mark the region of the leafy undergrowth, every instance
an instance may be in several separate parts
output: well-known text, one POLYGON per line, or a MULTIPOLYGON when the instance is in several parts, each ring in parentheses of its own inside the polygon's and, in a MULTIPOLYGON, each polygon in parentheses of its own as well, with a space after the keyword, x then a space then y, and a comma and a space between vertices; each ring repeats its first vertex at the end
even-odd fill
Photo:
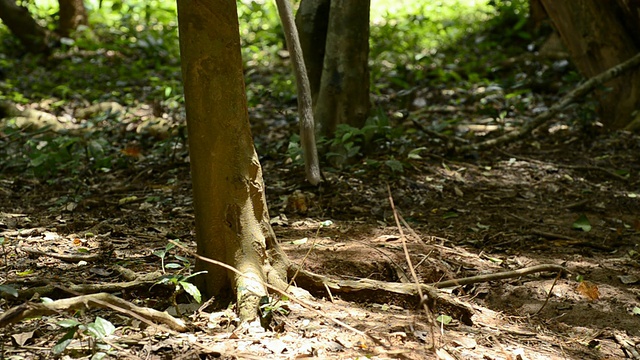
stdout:
MULTIPOLYGON (((248 98, 256 143, 263 164, 269 205, 275 231, 291 260, 315 272, 350 279, 364 278, 396 282, 412 282, 388 193, 403 219, 409 256, 422 284, 550 263, 566 267, 570 274, 545 273, 454 287, 447 291, 474 308, 473 325, 463 323, 447 309, 437 308, 430 315, 421 310, 418 299, 392 296, 334 294, 328 289, 314 293, 316 312, 287 299, 270 298, 262 310, 271 320, 269 327, 239 328, 233 310, 191 304, 198 293, 185 281, 191 274, 193 258, 168 244, 171 239, 195 248, 193 214, 175 23, 148 8, 128 11, 117 27, 105 16, 51 58, 0 56, 0 97, 24 107, 54 114, 62 129, 27 129, 5 120, 0 131, 0 288, 3 312, 31 298, 33 302, 75 296, 74 287, 113 284, 152 275, 147 283, 116 292, 120 297, 141 306, 181 313, 193 328, 182 335, 156 329, 126 311, 102 310, 62 312, 20 322, 2 330, 2 352, 6 358, 30 358, 54 351, 70 358, 110 356, 156 358, 265 358, 315 357, 320 358, 434 358, 433 340, 440 358, 594 359, 632 357, 640 341, 639 201, 640 137, 625 133, 600 134, 591 99, 584 99, 520 142, 489 151, 452 154, 449 143, 466 144, 497 136, 518 127, 547 108, 580 80, 565 57, 543 55, 544 36, 533 37, 526 32, 517 2, 497 2, 502 5, 469 12, 418 8, 415 13, 373 16, 372 39, 373 114, 364 129, 342 127, 334 140, 321 139, 331 150, 322 161, 326 180, 319 188, 305 185, 296 134, 294 91, 273 7, 241 4, 248 98), (106 111, 87 111, 90 103, 118 102, 106 111), (379 342, 335 324, 338 319, 375 338, 379 342)), ((4 47, 15 47, 5 35, 4 47)))

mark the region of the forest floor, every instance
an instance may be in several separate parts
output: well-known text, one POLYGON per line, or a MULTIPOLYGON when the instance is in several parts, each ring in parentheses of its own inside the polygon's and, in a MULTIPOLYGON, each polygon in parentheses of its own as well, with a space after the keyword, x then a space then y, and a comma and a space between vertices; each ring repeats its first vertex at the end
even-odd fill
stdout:
MULTIPOLYGON (((167 249, 171 239, 195 249, 193 204, 177 56, 123 45, 115 50, 88 52, 70 50, 43 62, 21 58, 0 74, 0 93, 14 94, 21 107, 53 113, 56 129, 27 130, 3 122, 0 131, 0 325, 11 322, 0 331, 0 359, 50 358, 56 350, 63 359, 108 357, 140 359, 296 359, 388 359, 640 359, 640 136, 624 132, 603 133, 594 123, 594 98, 582 99, 521 140, 484 151, 452 153, 446 143, 468 144, 509 132, 544 111, 579 80, 566 59, 540 59, 522 42, 510 52, 481 36, 469 37, 464 48, 454 45, 452 58, 441 57, 443 49, 405 68, 402 61, 380 61, 374 88, 372 118, 378 121, 372 138, 355 128, 342 133, 331 150, 343 155, 343 163, 322 160, 325 181, 316 187, 307 183, 289 138, 296 133, 295 100, 285 80, 290 78, 288 63, 281 59, 271 68, 256 63, 246 71, 251 123, 263 169, 271 218, 277 238, 292 262, 316 273, 348 280, 367 279, 395 283, 414 283, 409 264, 415 268, 419 282, 425 284, 552 264, 551 270, 488 281, 478 281, 437 290, 472 308, 472 318, 462 319, 451 309, 435 307, 427 311, 419 298, 373 291, 356 293, 316 290, 310 308, 285 298, 264 310, 273 316, 270 328, 239 327, 233 309, 184 305, 181 312, 189 327, 181 333, 148 325, 129 311, 112 305, 80 311, 63 310, 15 322, 8 309, 34 310, 41 300, 70 298, 89 292, 106 291, 137 305, 163 311, 172 308, 173 286, 153 285, 164 274, 187 275, 195 260, 179 248, 167 249), (119 101, 125 113, 77 115, 88 102, 119 101), (405 224, 398 228, 390 198, 405 224), (171 131, 158 136, 153 123, 171 131)), ((187 305, 191 299, 183 294, 176 301, 187 305)))
MULTIPOLYGON (((43 316, 11 325, 2 331, 2 358, 38 358, 60 341, 65 332, 55 323, 73 316, 78 322, 92 323, 97 315, 108 320, 117 328, 108 341, 114 356, 137 358, 246 358, 358 358, 461 359, 639 359, 640 345, 640 181, 640 138, 629 134, 596 135, 587 140, 565 130, 530 140, 470 158, 426 158, 416 163, 410 173, 383 179, 370 173, 362 177, 348 172, 330 173, 319 187, 304 185, 302 174, 272 160, 263 161, 274 230, 291 260, 314 272, 347 279, 365 278, 393 282, 412 281, 389 199, 389 188, 398 212, 408 223, 404 230, 408 252, 421 284, 548 264, 564 266, 571 274, 547 272, 444 289, 473 308, 472 323, 466 324, 444 313, 426 314, 416 299, 333 295, 329 292, 315 293, 315 313, 288 301, 288 316, 276 314, 272 331, 236 328, 233 312, 205 309, 191 315, 192 330, 183 334, 164 333, 111 309, 43 316), (336 318, 380 340, 380 345, 331 321, 336 318), (630 177, 615 171, 620 168, 629 169, 630 177)), ((73 284, 118 283, 124 281, 115 264, 143 274, 161 271, 161 260, 152 252, 165 248, 169 239, 176 239, 195 248, 191 189, 188 162, 151 166, 142 160, 138 166, 86 178, 73 189, 59 182, 44 182, 3 174, 0 183, 0 236, 5 238, 0 258, 2 283, 23 290, 49 284, 59 285, 40 297, 59 298, 77 295, 67 290, 73 284), (32 249, 60 255, 102 254, 100 260, 66 261, 34 253, 32 249)), ((162 310, 170 307, 170 288, 148 285, 116 292, 128 301, 162 310)), ((65 358, 80 358, 92 353, 89 336, 78 336, 65 352, 65 358)), ((25 302, 6 295, 3 310, 25 302)))

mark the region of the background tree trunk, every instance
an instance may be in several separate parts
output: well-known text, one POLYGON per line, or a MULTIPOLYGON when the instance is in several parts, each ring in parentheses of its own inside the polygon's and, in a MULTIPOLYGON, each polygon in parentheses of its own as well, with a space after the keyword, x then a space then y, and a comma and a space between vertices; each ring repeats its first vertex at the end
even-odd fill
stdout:
MULTIPOLYGON (((589 78, 601 72, 630 58, 639 52, 638 41, 640 30, 640 23, 623 18, 625 13, 615 0, 579 0, 565 1, 541 0, 553 23, 568 49, 575 65, 584 76, 589 78), (628 31, 628 25, 634 28, 628 31)), ((611 130, 623 128, 632 121, 632 114, 640 105, 640 70, 631 71, 628 76, 620 77, 610 81, 606 85, 608 89, 598 91, 600 118, 605 127, 611 130)), ((628 4, 631 0, 617 0, 628 4)))
POLYGON ((322 77, 318 98, 315 108, 315 117, 319 127, 320 134, 327 136, 332 136, 338 124, 348 124, 355 127, 361 127, 365 124, 370 106, 369 93, 369 71, 368 66, 369 42, 369 20, 370 0, 331 0, 329 22, 322 77))
POLYGON ((317 98, 320 87, 325 50, 329 18, 330 0, 302 0, 296 15, 296 26, 298 30, 302 50, 308 75, 311 91, 313 104, 317 103, 317 98))
POLYGON ((79 25, 88 25, 88 19, 86 9, 82 0, 59 0, 59 25, 58 32, 60 36, 68 37, 74 29, 75 31, 79 25))
POLYGON ((17 5, 14 0, 0 0, 0 19, 19 40, 28 52, 39 53, 47 53, 50 49, 48 41, 50 34, 46 29, 38 24, 32 17, 26 8, 17 5))
POLYGON ((200 288, 205 295, 231 295, 231 289, 236 292, 239 316, 244 321, 252 320, 257 314, 260 297, 267 293, 262 281, 269 281, 283 287, 285 266, 277 261, 283 261, 269 224, 260 164, 256 155, 249 125, 242 64, 236 2, 229 0, 178 0, 178 18, 189 144, 195 210, 197 250, 200 255, 224 262, 235 267, 246 275, 241 277, 209 263, 197 261, 196 270, 207 270, 208 274, 200 278, 200 288), (273 271, 272 262, 279 271, 273 271))

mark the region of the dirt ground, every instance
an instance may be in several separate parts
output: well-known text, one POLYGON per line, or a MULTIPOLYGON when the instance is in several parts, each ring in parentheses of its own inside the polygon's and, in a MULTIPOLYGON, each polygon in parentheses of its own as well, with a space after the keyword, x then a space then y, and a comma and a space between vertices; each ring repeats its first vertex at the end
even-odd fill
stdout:
MULTIPOLYGON (((326 173, 327 180, 319 187, 304 185, 301 171, 266 158, 263 163, 274 230, 291 260, 312 271, 345 279, 365 278, 393 282, 413 282, 387 193, 389 188, 398 213, 408 223, 403 229, 410 258, 422 284, 547 264, 561 265, 571 273, 545 272, 442 289, 473 308, 472 323, 466 324, 445 312, 425 313, 417 300, 397 297, 372 298, 316 292, 313 311, 287 301, 288 315, 275 315, 271 331, 259 327, 237 328, 233 311, 204 309, 190 316, 191 330, 182 334, 157 331, 121 312, 106 310, 61 313, 20 322, 3 328, 1 352, 4 359, 44 358, 65 333, 56 323, 71 317, 90 324, 99 315, 117 327, 109 341, 113 357, 154 359, 191 358, 292 358, 525 359, 640 359, 640 167, 640 137, 622 133, 581 138, 567 129, 503 149, 464 158, 428 156, 414 163, 415 168, 398 176, 353 171, 326 173), (337 319, 366 334, 356 333, 335 323, 337 319)), ((21 291, 49 284, 58 285, 51 293, 33 295, 55 299, 72 296, 71 284, 121 283, 123 276, 116 269, 117 264, 143 275, 161 270, 161 261, 152 251, 164 248, 170 238, 194 246, 194 225, 188 163, 178 160, 170 165, 154 166, 142 162, 130 169, 92 176, 80 182, 51 184, 7 174, 0 176, 0 236, 5 238, 0 259, 0 283, 17 287, 21 291), (33 249, 60 255, 79 254, 79 247, 104 256, 94 261, 67 261, 37 254, 33 249)), ((169 308, 170 287, 146 286, 116 292, 124 299, 161 310, 169 308)), ((77 336, 61 358, 89 358, 94 351, 87 336, 77 336)), ((5 294, 2 310, 24 303, 5 294)))

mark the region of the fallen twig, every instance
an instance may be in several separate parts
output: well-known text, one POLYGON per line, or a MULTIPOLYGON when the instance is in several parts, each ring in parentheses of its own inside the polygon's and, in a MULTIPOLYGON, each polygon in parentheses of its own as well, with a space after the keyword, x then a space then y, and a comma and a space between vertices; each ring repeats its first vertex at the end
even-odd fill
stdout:
POLYGON ((72 310, 89 309, 93 307, 102 308, 111 308, 126 313, 146 322, 152 322, 151 325, 156 326, 153 322, 158 322, 167 326, 172 330, 182 332, 188 329, 185 323, 180 319, 175 318, 164 312, 149 308, 137 306, 129 302, 107 293, 97 293, 99 294, 83 295, 54 301, 47 303, 38 303, 28 302, 12 308, 0 315, 0 328, 15 323, 25 318, 29 318, 54 314, 64 311, 72 310))
POLYGON ((102 258, 102 254, 91 254, 87 255, 83 254, 60 254, 44 252, 33 248, 27 247, 20 247, 19 250, 31 254, 41 256, 45 256, 50 257, 61 260, 65 262, 78 263, 76 262, 82 261, 91 262, 96 261, 102 258))
POLYGON ((430 285, 436 288, 444 288, 465 285, 500 280, 519 277, 533 273, 544 272, 554 272, 571 273, 568 269, 559 265, 551 264, 543 264, 529 267, 521 269, 496 273, 490 274, 485 274, 469 277, 457 279, 442 281, 430 285))
MULTIPOLYGON (((91 294, 103 292, 112 293, 136 288, 142 286, 152 286, 157 280, 137 280, 125 282, 111 283, 69 285, 64 288, 74 294, 91 294)), ((60 292, 60 288, 56 285, 51 284, 48 285, 30 288, 18 291, 18 299, 28 299, 33 297, 36 293, 42 296, 47 296, 55 292, 60 292)), ((6 298, 9 295, 3 294, 6 298)))

